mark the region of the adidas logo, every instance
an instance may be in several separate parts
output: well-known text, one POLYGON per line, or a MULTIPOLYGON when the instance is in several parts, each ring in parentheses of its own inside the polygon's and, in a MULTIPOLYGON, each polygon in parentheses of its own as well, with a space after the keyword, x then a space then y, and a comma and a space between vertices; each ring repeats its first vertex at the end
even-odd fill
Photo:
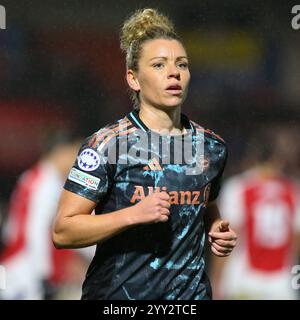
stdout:
POLYGON ((143 170, 160 171, 162 170, 162 168, 157 159, 156 158, 152 158, 154 159, 151 159, 145 167, 143 167, 143 170))

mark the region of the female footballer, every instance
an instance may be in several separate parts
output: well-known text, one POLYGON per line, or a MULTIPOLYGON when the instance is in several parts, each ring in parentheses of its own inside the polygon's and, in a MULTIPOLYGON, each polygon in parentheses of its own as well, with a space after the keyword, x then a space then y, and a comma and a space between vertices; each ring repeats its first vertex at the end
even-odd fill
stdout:
POLYGON ((215 200, 218 194, 227 156, 226 146, 222 138, 187 118, 180 110, 187 95, 190 78, 188 57, 182 42, 169 19, 154 9, 144 9, 137 11, 125 21, 121 31, 121 48, 126 53, 127 81, 132 93, 134 108, 128 115, 106 126, 86 139, 79 151, 78 156, 65 184, 53 230, 53 242, 57 248, 79 248, 97 244, 96 252, 87 273, 83 286, 82 299, 126 299, 177 300, 181 299, 199 300, 212 298, 210 283, 205 271, 204 246, 207 232, 212 252, 219 257, 228 256, 235 246, 237 237, 227 221, 221 219, 215 200))

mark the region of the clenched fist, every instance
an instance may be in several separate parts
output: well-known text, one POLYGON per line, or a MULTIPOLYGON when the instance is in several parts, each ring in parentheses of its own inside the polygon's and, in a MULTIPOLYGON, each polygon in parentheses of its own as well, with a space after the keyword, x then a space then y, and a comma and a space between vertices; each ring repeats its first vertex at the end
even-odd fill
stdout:
POLYGON ((168 221, 170 213, 169 209, 170 207, 169 199, 170 197, 167 192, 157 192, 149 195, 142 200, 134 206, 135 209, 133 218, 136 224, 146 224, 151 223, 164 222, 168 221))

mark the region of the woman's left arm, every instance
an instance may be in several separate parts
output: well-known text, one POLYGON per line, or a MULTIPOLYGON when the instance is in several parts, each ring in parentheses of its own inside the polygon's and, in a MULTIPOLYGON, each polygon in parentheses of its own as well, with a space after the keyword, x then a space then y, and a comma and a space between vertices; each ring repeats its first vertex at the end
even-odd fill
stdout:
POLYGON ((204 220, 205 218, 205 228, 208 235, 208 239, 211 245, 211 250, 216 256, 223 257, 229 256, 231 252, 236 245, 237 237, 236 233, 229 225, 229 221, 221 219, 220 213, 217 205, 215 201, 214 202, 210 202, 207 206, 205 215, 204 220))

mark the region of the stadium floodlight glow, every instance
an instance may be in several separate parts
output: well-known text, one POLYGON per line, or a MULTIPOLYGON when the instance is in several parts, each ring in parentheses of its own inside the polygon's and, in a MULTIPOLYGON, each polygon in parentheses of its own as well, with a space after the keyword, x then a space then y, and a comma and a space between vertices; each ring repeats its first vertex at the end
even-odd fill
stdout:
POLYGON ((0 5, 0 29, 6 29, 6 10, 4 6, 0 5))

